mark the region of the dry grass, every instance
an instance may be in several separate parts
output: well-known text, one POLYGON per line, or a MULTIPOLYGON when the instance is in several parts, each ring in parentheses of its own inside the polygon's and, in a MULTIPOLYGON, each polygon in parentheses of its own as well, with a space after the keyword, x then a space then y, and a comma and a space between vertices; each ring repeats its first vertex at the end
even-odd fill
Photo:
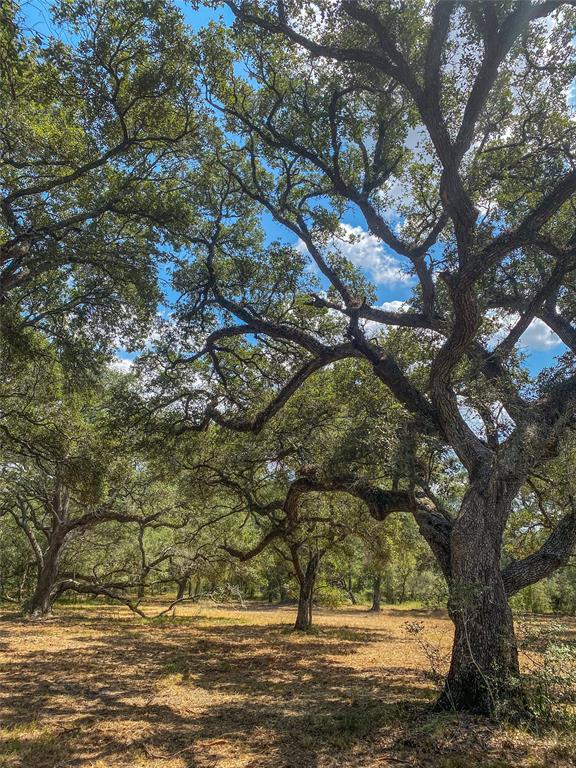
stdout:
POLYGON ((428 766, 432 768, 534 768, 575 766, 576 752, 569 734, 547 733, 538 737, 525 731, 454 715, 434 716, 427 707, 434 695, 423 652, 403 628, 406 621, 424 621, 427 639, 449 649, 451 625, 443 615, 389 608, 376 616, 360 608, 317 612, 315 634, 292 634, 293 609, 230 610, 207 606, 182 608, 176 621, 142 622, 116 607, 61 606, 56 617, 44 623, 30 622, 5 613, 0 619, 0 767, 5 768, 381 768, 388 766, 428 766))

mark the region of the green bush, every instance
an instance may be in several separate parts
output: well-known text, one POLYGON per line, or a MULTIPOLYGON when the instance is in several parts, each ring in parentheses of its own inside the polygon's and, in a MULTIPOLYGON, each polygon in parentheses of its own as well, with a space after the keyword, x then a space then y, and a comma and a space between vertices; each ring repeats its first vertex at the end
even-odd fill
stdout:
POLYGON ((518 641, 520 653, 526 656, 531 668, 530 673, 525 676, 525 688, 529 706, 537 722, 544 724, 571 724, 575 717, 573 708, 576 703, 576 644, 564 641, 568 629, 557 622, 542 623, 530 621, 522 624, 518 627, 518 641))

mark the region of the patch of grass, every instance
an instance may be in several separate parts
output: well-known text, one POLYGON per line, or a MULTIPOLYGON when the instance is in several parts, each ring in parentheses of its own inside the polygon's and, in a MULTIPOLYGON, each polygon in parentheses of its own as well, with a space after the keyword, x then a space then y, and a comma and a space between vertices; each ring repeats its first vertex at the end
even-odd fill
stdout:
POLYGON ((211 623, 215 623, 224 625, 228 625, 232 626, 236 624, 242 625, 246 625, 250 624, 250 620, 247 618, 239 614, 238 616, 231 617, 208 615, 210 616, 202 615, 199 616, 200 620, 205 621, 211 623))
POLYGON ((362 643, 369 642, 375 639, 374 634, 368 631, 354 629, 345 626, 341 628, 328 629, 320 630, 320 634, 327 637, 351 642, 362 643))
POLYGON ((38 768, 42 768, 54 765, 56 761, 62 758, 65 752, 65 747, 58 735, 45 726, 41 726, 34 721, 9 728, 0 729, 0 767, 7 768, 14 766, 22 766, 38 768))
POLYGON ((201 617, 195 615, 173 616, 170 614, 166 614, 162 616, 154 616, 147 618, 141 618, 140 623, 145 626, 148 625, 159 627, 172 627, 176 625, 188 625, 198 623, 201 617))
POLYGON ((162 668, 166 674, 189 674, 189 665, 186 659, 182 658, 178 658, 170 661, 164 664, 162 668))
POLYGON ((382 701, 366 699, 352 702, 347 706, 339 709, 333 714, 324 714, 311 719, 303 729, 304 733, 299 739, 310 747, 315 741, 323 742, 329 747, 341 750, 348 749, 356 743, 367 739, 376 735, 380 727, 397 722, 402 719, 406 711, 406 706, 402 703, 389 703, 382 701))
POLYGON ((404 601, 406 602, 396 604, 392 604, 388 607, 397 611, 409 611, 420 610, 425 607, 422 602, 418 601, 404 601))
POLYGON ((323 626, 313 625, 306 630, 297 630, 291 625, 282 627, 280 631, 282 634, 300 636, 308 636, 319 637, 329 639, 337 639, 352 642, 369 642, 373 637, 372 633, 362 630, 352 629, 348 627, 336 628, 328 628, 323 626))
MULTIPOLYGON (((450 757, 444 760, 439 764, 438 768, 471 768, 470 758, 466 756, 462 757, 450 757)), ((515 764, 505 760, 495 760, 497 761, 488 760, 482 762, 482 768, 514 768, 515 764)), ((530 768, 536 768, 536 766, 530 766, 530 768)))
POLYGON ((459 714, 451 712, 440 712, 430 714, 414 727, 414 732, 424 737, 428 737, 437 738, 442 737, 452 729, 459 721, 459 714))
POLYGON ((388 703, 381 701, 355 701, 348 707, 335 715, 334 720, 337 725, 338 731, 359 738, 363 738, 374 732, 379 725, 397 722, 405 716, 407 706, 402 703, 388 703))
MULTIPOLYGON (((0 768, 52 768, 76 765, 97 768, 151 767, 145 746, 161 755, 165 768, 202 765, 242 768, 310 768, 371 768, 393 764, 431 768, 574 768, 576 753, 571 734, 499 725, 479 718, 430 713, 425 702, 434 695, 434 686, 426 677, 427 657, 403 630, 407 619, 418 619, 446 651, 450 648, 453 628, 444 614, 385 607, 380 614, 367 614, 365 606, 319 611, 311 633, 293 633, 295 606, 238 611, 235 607, 183 606, 178 617, 143 621, 124 608, 65 606, 54 622, 36 624, 3 618, 0 654, 0 768)), ((145 610, 151 614, 167 603, 146 601, 145 610)))
POLYGON ((141 618, 140 621, 143 625, 149 625, 161 627, 172 627, 176 625, 187 625, 196 624, 200 622, 205 623, 233 626, 237 624, 242 625, 250 624, 249 620, 242 616, 235 617, 223 616, 204 615, 200 613, 196 613, 192 615, 173 615, 170 613, 160 616, 145 618, 141 618))

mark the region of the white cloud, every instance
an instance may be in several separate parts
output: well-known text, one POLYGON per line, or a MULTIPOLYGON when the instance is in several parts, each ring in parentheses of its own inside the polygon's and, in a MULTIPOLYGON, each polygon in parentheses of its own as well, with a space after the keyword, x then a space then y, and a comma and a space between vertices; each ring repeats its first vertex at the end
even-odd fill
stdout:
MULTIPOLYGON (((368 274, 376 285, 390 285, 407 284, 412 281, 412 277, 404 271, 400 262, 384 250, 384 246, 381 240, 358 226, 354 227, 348 224, 341 224, 339 234, 330 238, 326 245, 326 250, 336 251, 368 274)), ((296 249, 302 252, 307 250, 304 244, 300 239, 296 244, 296 249)))
MULTIPOLYGON (((361 327, 368 338, 372 338, 386 331, 390 327, 386 325, 373 320, 363 320, 361 323, 361 327)), ((401 312, 410 310, 407 303, 399 300, 392 300, 381 303, 379 309, 389 312, 401 312)))
POLYGON ((403 312, 408 310, 410 308, 406 302, 398 300, 392 300, 384 302, 380 305, 380 309, 384 311, 393 312, 403 312))
MULTIPOLYGON (((534 318, 526 330, 520 338, 518 343, 520 347, 534 351, 548 351, 563 344, 561 340, 540 318, 534 318)), ((498 323, 498 328, 490 339, 490 347, 492 349, 502 341, 517 322, 519 318, 518 313, 512 313, 498 319, 494 313, 492 316, 498 323)))
POLYGON ((130 359, 122 358, 115 356, 115 358, 110 362, 109 367, 116 371, 124 373, 130 373, 132 366, 132 362, 130 359))
POLYGON ((539 318, 535 318, 527 329, 522 335, 519 343, 523 346, 536 351, 546 351, 563 344, 559 337, 539 318))

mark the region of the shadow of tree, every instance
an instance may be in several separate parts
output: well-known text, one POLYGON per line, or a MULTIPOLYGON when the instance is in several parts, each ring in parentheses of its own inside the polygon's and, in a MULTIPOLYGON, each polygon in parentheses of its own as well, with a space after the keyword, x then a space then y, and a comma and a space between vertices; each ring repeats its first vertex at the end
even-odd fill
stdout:
POLYGON ((359 627, 324 627, 311 636, 288 632, 285 624, 252 625, 241 622, 224 623, 199 621, 153 623, 73 613, 36 627, 16 619, 3 621, 8 645, 10 636, 23 638, 12 660, 2 663, 0 697, 0 765, 9 768, 115 768, 125 766, 183 768, 219 766, 254 768, 326 768, 334 766, 418 765, 451 768, 461 763, 448 761, 479 747, 459 720, 455 723, 425 714, 434 692, 414 657, 413 648, 407 640, 402 664, 387 662, 384 653, 394 639, 386 629, 359 627), (382 663, 356 665, 354 657, 368 646, 383 653, 382 663), (462 730, 459 744, 449 734, 462 730))
MULTIPOLYGON (((189 625, 167 624, 156 626, 134 622, 127 626, 89 616, 62 617, 61 627, 74 633, 74 648, 51 648, 49 642, 38 649, 20 652, 17 669, 6 677, 2 697, 3 722, 13 724, 76 721, 76 732, 67 730, 69 746, 66 765, 80 765, 78 731, 88 735, 82 749, 85 755, 98 756, 98 744, 90 751, 90 729, 97 723, 122 723, 121 732, 131 731, 130 753, 169 755, 181 751, 178 759, 186 765, 210 765, 210 743, 226 741, 226 752, 242 749, 258 757, 258 766, 317 766, 317 753, 333 748, 346 749, 358 738, 366 738, 378 725, 400 715, 404 706, 384 698, 393 694, 398 699, 406 693, 402 683, 373 672, 360 672, 344 662, 364 644, 385 641, 389 636, 384 630, 343 631, 329 627, 317 635, 301 636, 286 632, 285 624, 264 626, 228 625, 206 628, 191 635, 189 625)), ((411 691, 413 698, 425 701, 429 692, 425 683, 411 691)), ((118 739, 118 754, 124 753, 127 745, 118 739)))

